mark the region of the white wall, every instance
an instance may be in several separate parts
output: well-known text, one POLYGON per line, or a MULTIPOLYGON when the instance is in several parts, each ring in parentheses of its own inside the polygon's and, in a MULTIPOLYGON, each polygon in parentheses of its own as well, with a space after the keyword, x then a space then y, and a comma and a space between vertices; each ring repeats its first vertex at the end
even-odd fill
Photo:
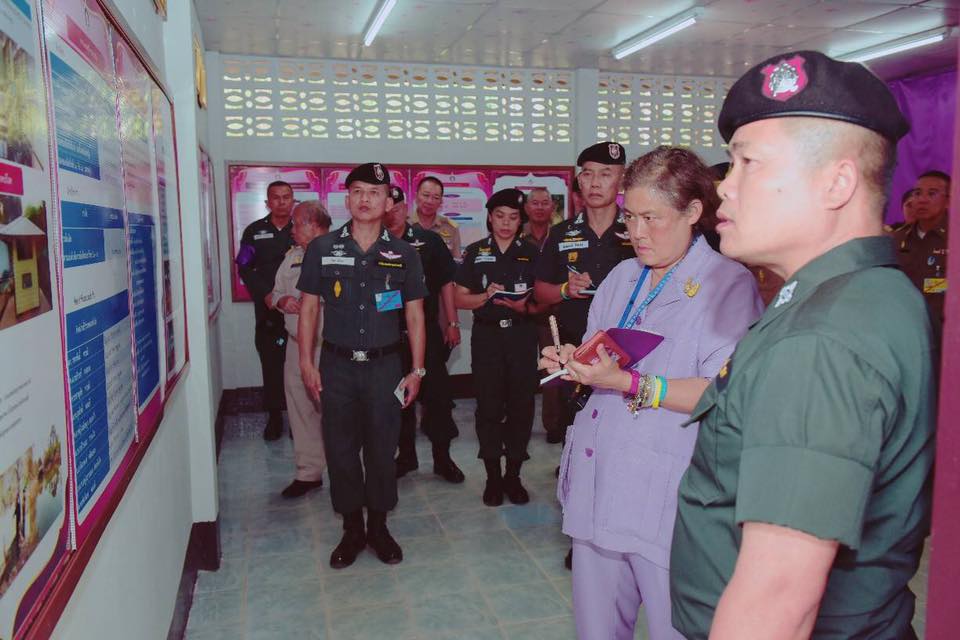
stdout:
POLYGON ((146 0, 114 0, 123 18, 159 70, 178 69, 162 78, 175 103, 186 280, 186 300, 190 361, 169 400, 162 423, 95 550, 55 630, 55 637, 73 640, 114 638, 165 639, 170 624, 191 527, 194 521, 214 521, 217 516, 217 492, 213 424, 221 390, 219 325, 208 325, 203 274, 197 154, 198 134, 206 136, 205 114, 194 107, 192 61, 192 34, 200 31, 191 0, 170 0, 168 20, 163 23, 146 0))

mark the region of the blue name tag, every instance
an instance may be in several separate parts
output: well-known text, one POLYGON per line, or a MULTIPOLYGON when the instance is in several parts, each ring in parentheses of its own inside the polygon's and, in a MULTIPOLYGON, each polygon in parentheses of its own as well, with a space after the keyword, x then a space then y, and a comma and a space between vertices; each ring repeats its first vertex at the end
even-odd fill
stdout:
POLYGON ((391 290, 375 294, 376 307, 378 312, 386 312, 401 309, 402 305, 402 298, 400 290, 391 290))

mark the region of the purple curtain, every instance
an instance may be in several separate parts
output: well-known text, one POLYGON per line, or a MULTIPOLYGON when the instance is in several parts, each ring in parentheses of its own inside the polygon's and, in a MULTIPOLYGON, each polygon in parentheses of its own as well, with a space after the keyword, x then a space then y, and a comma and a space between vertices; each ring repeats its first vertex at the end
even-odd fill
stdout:
POLYGON ((897 222, 903 219, 900 203, 902 194, 913 186, 918 175, 928 170, 935 169, 950 173, 952 168, 954 133, 954 115, 956 108, 957 70, 938 74, 897 80, 888 84, 901 109, 911 124, 911 132, 898 144, 898 164, 894 175, 886 217, 886 222, 897 222))

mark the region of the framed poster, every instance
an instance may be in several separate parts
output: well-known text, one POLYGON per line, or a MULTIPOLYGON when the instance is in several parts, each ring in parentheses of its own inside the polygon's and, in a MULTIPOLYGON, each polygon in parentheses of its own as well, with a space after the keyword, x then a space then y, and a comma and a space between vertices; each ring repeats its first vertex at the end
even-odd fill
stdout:
POLYGON ((204 234, 204 258, 206 282, 208 319, 213 320, 220 308, 222 299, 221 268, 221 258, 219 244, 219 237, 214 186, 213 166, 209 156, 204 149, 200 147, 199 151, 200 165, 201 212, 201 223, 204 234))
POLYGON ((69 548, 67 429, 62 392, 64 388, 62 328, 59 295, 56 285, 57 237, 50 182, 49 136, 37 7, 33 0, 0 0, 0 87, 0 251, 0 350, 4 366, 0 366, 0 638, 12 638, 21 629, 46 592, 51 575, 69 548))

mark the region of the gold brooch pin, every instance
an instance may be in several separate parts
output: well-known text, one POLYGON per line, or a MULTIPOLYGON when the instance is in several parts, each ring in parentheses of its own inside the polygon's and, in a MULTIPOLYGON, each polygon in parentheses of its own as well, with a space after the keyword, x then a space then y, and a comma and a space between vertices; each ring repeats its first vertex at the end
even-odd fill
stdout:
POLYGON ((338 298, 340 297, 342 291, 342 287, 340 282, 338 279, 336 282, 335 280, 334 289, 333 287, 335 297, 338 298))
POLYGON ((697 295, 701 287, 700 283, 695 283, 692 278, 688 278, 684 285, 684 292, 688 297, 692 298, 697 295))

